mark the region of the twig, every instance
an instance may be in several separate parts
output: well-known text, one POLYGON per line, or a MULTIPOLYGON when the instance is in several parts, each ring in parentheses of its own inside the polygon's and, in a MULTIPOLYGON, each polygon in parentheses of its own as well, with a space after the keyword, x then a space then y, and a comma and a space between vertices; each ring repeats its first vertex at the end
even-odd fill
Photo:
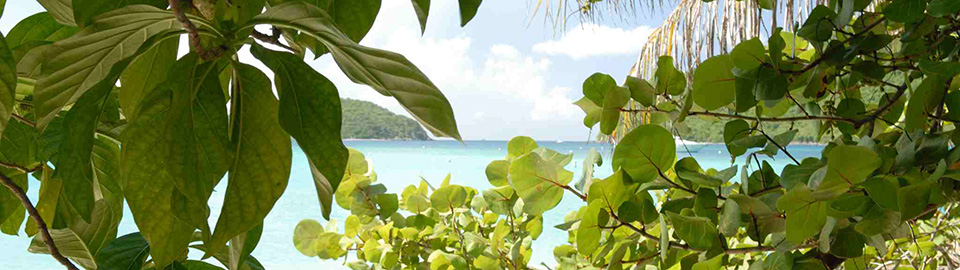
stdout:
MULTIPOLYGON (((846 118, 827 116, 820 116, 816 115, 792 117, 755 117, 751 116, 730 114, 710 112, 708 111, 691 111, 687 114, 692 116, 697 115, 711 116, 715 117, 726 118, 739 119, 751 121, 778 122, 809 121, 809 120, 826 121, 838 121, 854 123, 856 120, 846 118)), ((668 113, 668 111, 664 111, 656 108, 652 108, 648 109, 620 109, 624 112, 639 113, 668 113)))
POLYGON ((187 2, 183 0, 167 0, 174 14, 176 19, 188 33, 189 44, 193 51, 199 55, 201 59, 206 60, 213 59, 220 56, 227 48, 223 46, 218 46, 211 49, 205 49, 201 43, 199 31, 197 27, 189 19, 181 8, 182 3, 187 2))
POLYGON ((0 183, 12 192, 21 202, 31 218, 35 222, 43 241, 49 249, 51 255, 64 266, 69 270, 78 270, 78 268, 65 257, 61 254, 56 245, 49 232, 46 224, 39 213, 25 193, 23 189, 16 185, 7 175, 0 173, 0 183))
POLYGON ((764 132, 763 130, 759 130, 762 135, 766 137, 768 141, 772 143, 790 158, 796 165, 800 165, 800 162, 795 159, 787 150, 786 148, 782 146, 778 143, 771 137, 764 132))
POLYGON ((275 27, 272 35, 268 35, 255 30, 251 32, 251 37, 260 41, 280 47, 292 52, 296 51, 294 49, 280 42, 280 34, 275 27))

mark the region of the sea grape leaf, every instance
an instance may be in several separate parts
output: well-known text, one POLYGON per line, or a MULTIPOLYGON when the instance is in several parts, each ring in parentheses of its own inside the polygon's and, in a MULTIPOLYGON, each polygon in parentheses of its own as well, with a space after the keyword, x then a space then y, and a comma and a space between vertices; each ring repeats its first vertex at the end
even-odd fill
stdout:
POLYGON ((523 201, 523 211, 528 214, 533 215, 539 215, 548 210, 553 208, 559 203, 563 196, 564 188, 572 179, 573 173, 564 169, 557 164, 544 160, 537 153, 528 153, 518 158, 511 163, 509 171, 511 185, 523 201))
POLYGON ((676 146, 670 133, 664 128, 658 125, 642 125, 632 130, 624 136, 616 147, 614 151, 612 162, 614 170, 622 168, 627 172, 634 181, 642 183, 651 181, 655 179, 663 172, 669 169, 674 163, 676 156, 676 146))
POLYGON ((820 184, 813 193, 813 197, 818 200, 825 200, 834 198, 846 192, 853 186, 863 182, 875 170, 881 165, 881 161, 876 152, 870 150, 864 147, 845 145, 833 148, 828 155, 827 166, 827 172, 820 184))
POLYGON ((734 64, 729 55, 720 55, 709 58, 698 66, 694 74, 693 89, 693 94, 694 102, 705 110, 714 110, 725 106, 734 101, 736 88, 735 85, 735 78, 732 72, 734 64))
POLYGON ((787 240, 794 243, 801 243, 806 239, 817 234, 825 224, 827 215, 826 215, 828 204, 822 201, 817 201, 812 197, 810 189, 803 185, 796 185, 777 201, 777 208, 786 213, 786 230, 787 240))

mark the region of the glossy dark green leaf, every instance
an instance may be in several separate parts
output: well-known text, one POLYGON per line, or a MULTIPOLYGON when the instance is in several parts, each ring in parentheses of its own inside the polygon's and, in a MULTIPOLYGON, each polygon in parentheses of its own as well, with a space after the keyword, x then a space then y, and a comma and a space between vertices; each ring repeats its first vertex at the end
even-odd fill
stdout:
POLYGON ((749 125, 745 120, 729 120, 724 126, 723 135, 725 146, 732 157, 740 156, 746 152, 746 148, 740 145, 734 144, 733 142, 739 139, 746 138, 751 131, 749 125))
POLYGON ((483 0, 459 0, 459 6, 461 22, 461 26, 465 26, 469 21, 471 21, 476 14, 483 0))
POLYGON ((927 8, 928 12, 931 16, 938 17, 942 17, 946 15, 953 14, 960 12, 960 2, 956 1, 946 0, 934 0, 929 3, 927 8))
POLYGON ((369 85, 383 95, 395 97, 408 111, 416 119, 435 135, 448 137, 460 140, 460 135, 449 103, 440 91, 425 75, 402 55, 359 45, 336 27, 330 15, 320 8, 298 1, 294 1, 271 7, 267 11, 251 20, 244 28, 259 24, 272 24, 277 26, 299 30, 316 38, 331 50, 334 59, 345 74, 354 82, 369 85))
POLYGON ((865 244, 864 237, 857 232, 853 227, 849 227, 835 232, 836 235, 830 249, 830 253, 839 257, 846 258, 852 258, 862 256, 865 244))
POLYGON ((430 0, 411 0, 414 10, 417 15, 418 20, 421 28, 421 32, 424 33, 427 25, 427 21, 429 13, 430 7, 430 0))
POLYGON ((714 190, 707 188, 701 187, 697 192, 695 201, 693 209, 695 213, 698 217, 704 217, 708 219, 715 224, 719 224, 718 221, 718 197, 714 190))
MULTIPOLYGON (((372 27, 379 12, 381 7, 381 0, 354 0, 350 1, 338 0, 309 0, 305 2, 324 10, 341 31, 354 41, 359 42, 363 39, 372 27)), ((302 33, 299 39, 313 50, 316 58, 330 51, 324 45, 319 43, 316 38, 302 33)), ((260 14, 260 10, 257 10, 256 14, 260 14)))
POLYGON ((836 14, 833 10, 828 7, 821 5, 819 5, 812 10, 800 29, 797 34, 809 41, 814 42, 823 42, 829 40, 833 35, 833 26, 832 21, 835 20, 836 14))
POLYGON ((927 1, 923 0, 894 0, 883 9, 883 13, 887 19, 895 22, 906 23, 915 22, 923 18, 927 5, 927 1))
POLYGON ((613 169, 623 168, 634 181, 643 183, 651 181, 658 177, 660 173, 669 169, 673 164, 676 158, 676 146, 671 135, 667 130, 660 126, 654 125, 642 125, 632 130, 623 137, 620 142, 615 148, 612 163, 613 169))
POLYGON ((315 176, 317 190, 324 218, 329 218, 333 195, 343 177, 348 157, 348 152, 341 139, 341 114, 340 99, 336 87, 331 82, 293 54, 268 50, 260 46, 254 46, 250 51, 274 72, 277 91, 280 95, 279 119, 283 129, 295 139, 314 167, 321 173, 322 177, 315 176))
POLYGON ((2 133, 6 126, 14 110, 14 104, 17 85, 16 67, 10 47, 8 47, 6 39, 0 33, 0 133, 2 133))
POLYGON ((233 83, 234 106, 232 140, 237 150, 228 179, 228 184, 222 209, 211 241, 207 244, 210 248, 206 254, 214 254, 231 238, 259 226, 286 188, 289 178, 292 155, 290 137, 283 131, 277 118, 279 103, 272 94, 269 78, 254 67, 234 62, 234 68, 237 74, 233 83))

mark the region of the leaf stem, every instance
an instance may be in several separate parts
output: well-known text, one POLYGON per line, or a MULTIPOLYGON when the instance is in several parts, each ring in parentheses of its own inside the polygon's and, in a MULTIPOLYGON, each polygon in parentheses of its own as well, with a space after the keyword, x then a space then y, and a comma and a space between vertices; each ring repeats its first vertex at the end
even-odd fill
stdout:
POLYGON ((60 252, 50 234, 46 224, 39 213, 25 193, 23 189, 16 185, 7 175, 0 173, 0 183, 12 192, 21 202, 31 218, 35 222, 43 241, 49 249, 51 255, 61 264, 69 270, 78 270, 78 268, 70 262, 70 260, 63 256, 60 252))

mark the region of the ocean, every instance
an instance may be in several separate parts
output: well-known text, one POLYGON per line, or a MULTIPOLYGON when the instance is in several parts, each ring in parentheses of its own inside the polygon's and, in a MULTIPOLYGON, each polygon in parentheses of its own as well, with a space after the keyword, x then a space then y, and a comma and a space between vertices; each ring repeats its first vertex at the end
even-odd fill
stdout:
MULTIPOLYGON (((421 177, 437 186, 449 172, 452 176, 451 183, 483 190, 493 187, 486 180, 484 170, 488 163, 506 156, 506 141, 467 141, 463 143, 452 141, 347 141, 346 145, 364 153, 378 176, 378 183, 384 184, 390 193, 400 193, 407 185, 419 183, 421 177)), ((264 231, 259 244, 253 254, 267 269, 348 269, 343 264, 345 260, 326 261, 304 256, 295 249, 292 242, 293 229, 301 219, 323 220, 306 158, 299 149, 295 149, 290 180, 287 189, 265 221, 264 231)), ((552 253, 553 247, 567 242, 567 233, 552 227, 563 222, 563 216, 585 204, 568 192, 558 206, 544 214, 544 229, 542 234, 534 243, 530 266, 539 266, 542 261, 552 267, 555 263, 552 253)), ((21 237, 0 235, 0 269, 38 270, 43 269, 63 269, 50 255, 28 253, 26 249, 31 241, 21 231, 21 237)), ((562 153, 574 153, 574 158, 567 168, 575 173, 574 180, 579 179, 583 160, 590 148, 595 148, 603 155, 603 165, 595 170, 594 177, 601 178, 611 175, 610 159, 612 155, 611 145, 585 142, 539 142, 539 146, 550 148, 562 153)), ((710 168, 723 169, 731 166, 731 160, 724 145, 712 144, 695 153, 677 152, 677 159, 693 155, 704 169, 710 168)), ((787 147, 796 159, 801 160, 806 157, 819 157, 822 146, 812 145, 795 145, 787 147)), ((215 226, 226 188, 225 180, 216 189, 210 201, 212 210, 210 224, 215 226)), ((128 209, 119 228, 118 236, 137 231, 128 209)), ((762 157, 778 170, 792 162, 785 154, 781 153, 772 159, 762 157)), ((343 221, 350 212, 335 207, 330 218, 338 221, 341 232, 343 221)), ((28 195, 35 202, 38 196, 39 182, 31 179, 28 195)), ((743 165, 745 159, 742 155, 736 161, 736 165, 743 165)), ((190 258, 198 258, 200 254, 192 251, 190 258)), ((351 252, 351 260, 355 259, 351 252)))

